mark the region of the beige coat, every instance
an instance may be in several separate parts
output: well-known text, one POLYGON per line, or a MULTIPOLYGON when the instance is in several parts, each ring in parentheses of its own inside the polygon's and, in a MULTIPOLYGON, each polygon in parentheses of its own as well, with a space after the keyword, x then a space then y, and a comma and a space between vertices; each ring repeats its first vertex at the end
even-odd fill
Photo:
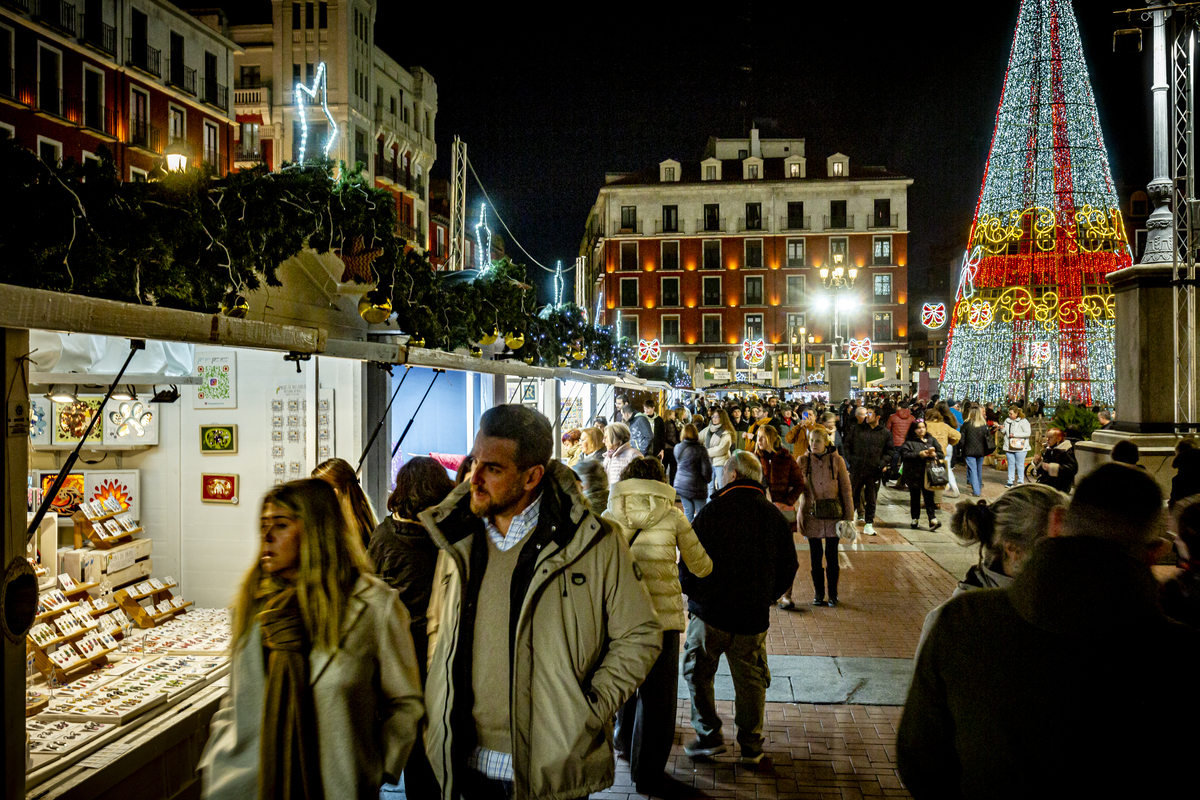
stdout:
MULTIPOLYGON (((415 741, 423 711, 419 673, 406 610, 395 592, 375 576, 363 575, 356 583, 343 621, 338 649, 334 653, 313 651, 310 656, 310 678, 315 708, 321 776, 325 798, 377 798, 382 782, 397 782, 415 741)), ((200 763, 204 798, 238 800, 257 797, 265 681, 262 639, 256 624, 232 659, 229 695, 211 721, 209 741, 200 763)))
POLYGON ((948 445, 955 445, 960 441, 961 437, 960 432, 944 422, 927 422, 926 425, 927 430, 938 442, 944 454, 948 445))
POLYGON ((609 507, 602 517, 619 526, 627 542, 637 535, 630 548, 650 592, 658 619, 664 630, 685 630, 686 621, 677 564, 679 553, 690 572, 702 579, 712 571, 712 563, 682 511, 675 507, 675 490, 667 484, 652 480, 629 479, 617 483, 610 492, 609 507))
MULTIPOLYGON (((511 668, 511 731, 515 800, 572 800, 610 787, 615 775, 611 726, 616 712, 642 682, 661 651, 662 633, 648 592, 623 538, 611 526, 590 513, 576 489, 572 471, 552 461, 543 480, 538 526, 523 547, 537 547, 531 580, 517 612, 511 668)), ((429 723, 425 740, 428 757, 446 800, 458 800, 457 772, 466 769, 463 743, 473 741, 470 688, 468 663, 465 683, 452 679, 460 649, 470 646, 473 633, 464 622, 464 595, 480 580, 469 572, 474 539, 485 534, 482 522, 469 513, 469 484, 463 483, 439 505, 418 515, 440 550, 429 612, 429 670, 426 688, 429 723)))

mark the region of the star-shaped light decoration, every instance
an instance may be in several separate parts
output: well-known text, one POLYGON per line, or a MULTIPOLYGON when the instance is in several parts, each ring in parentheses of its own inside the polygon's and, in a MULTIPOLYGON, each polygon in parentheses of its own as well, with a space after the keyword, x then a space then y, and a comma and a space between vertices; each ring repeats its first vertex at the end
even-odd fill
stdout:
POLYGON ((298 163, 303 164, 305 157, 308 133, 308 125, 301 94, 306 94, 310 100, 315 100, 319 91, 321 96, 321 105, 330 126, 330 131, 323 148, 323 156, 327 158, 337 135, 338 127, 327 105, 327 90, 326 67, 325 62, 319 62, 311 89, 302 83, 297 83, 295 87, 295 99, 298 117, 301 123, 301 134, 298 163))
POLYGON ((372 264, 375 259, 382 255, 384 249, 380 248, 366 249, 363 236, 356 236, 351 247, 344 247, 336 252, 346 266, 339 282, 372 283, 375 279, 372 264))

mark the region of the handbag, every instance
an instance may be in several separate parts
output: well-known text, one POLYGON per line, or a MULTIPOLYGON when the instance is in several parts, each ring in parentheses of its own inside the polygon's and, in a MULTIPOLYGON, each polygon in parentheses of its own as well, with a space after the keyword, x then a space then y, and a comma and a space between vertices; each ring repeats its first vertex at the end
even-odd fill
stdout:
POLYGON ((929 460, 926 465, 925 476, 925 485, 927 489, 935 489, 948 485, 949 481, 948 473, 948 469, 945 463, 934 460, 929 460))
MULTIPOLYGON (((843 516, 843 510, 840 497, 815 499, 812 515, 815 519, 828 520, 840 520, 843 516)), ((812 488, 812 459, 811 454, 808 461, 808 485, 812 488)), ((832 454, 830 460, 830 469, 836 486, 837 481, 833 465, 832 454)))

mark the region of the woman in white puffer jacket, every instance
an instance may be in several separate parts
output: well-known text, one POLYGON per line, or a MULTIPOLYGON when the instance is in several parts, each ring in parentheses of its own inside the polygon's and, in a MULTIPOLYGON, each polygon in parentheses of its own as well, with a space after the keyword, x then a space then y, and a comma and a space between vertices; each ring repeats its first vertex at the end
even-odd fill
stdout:
POLYGON ((608 510, 601 516, 618 527, 630 545, 631 553, 648 590, 663 631, 663 649, 640 688, 618 713, 615 735, 617 750, 630 760, 631 773, 639 794, 652 794, 661 780, 674 741, 680 634, 687 627, 677 564, 679 554, 690 571, 701 578, 712 571, 712 563, 682 511, 675 507, 676 494, 660 462, 651 456, 634 459, 621 473, 621 480, 611 487, 608 510))
POLYGON ((709 489, 709 497, 713 496, 723 484, 724 467, 730 456, 736 432, 726 412, 720 409, 714 409, 711 414, 711 424, 700 432, 700 442, 707 448, 712 464, 712 478, 709 489))

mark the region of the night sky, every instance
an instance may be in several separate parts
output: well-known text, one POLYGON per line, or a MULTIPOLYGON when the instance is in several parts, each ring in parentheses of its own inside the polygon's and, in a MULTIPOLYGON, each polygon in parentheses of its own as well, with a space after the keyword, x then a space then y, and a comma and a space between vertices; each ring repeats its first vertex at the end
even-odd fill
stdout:
MULTIPOLYGON (((586 217, 607 172, 640 171, 665 159, 698 160, 709 136, 744 136, 749 118, 757 120, 763 136, 805 137, 807 157, 815 163, 840 150, 855 164, 884 166, 915 179, 909 193, 909 253, 910 309, 931 298, 948 300, 978 198, 1018 12, 1019 0, 993 0, 978 4, 933 0, 922 3, 796 4, 788 15, 754 8, 722 14, 697 13, 674 4, 599 4, 563 18, 514 6, 473 8, 462 15, 439 3, 408 4, 382 0, 376 26, 376 43, 403 65, 425 67, 438 83, 436 177, 449 177, 451 141, 456 133, 467 142, 469 158, 517 239, 542 263, 571 265, 578 252, 586 217)), ((1115 180, 1122 194, 1150 181, 1149 30, 1141 53, 1113 52, 1113 30, 1134 25, 1111 11, 1137 3, 1085 1, 1074 4, 1115 180)), ((543 302, 550 292, 548 276, 532 268, 543 302)), ((520 263, 528 261, 506 234, 508 254, 520 263)), ((468 191, 473 208, 481 198, 472 179, 468 191)))

